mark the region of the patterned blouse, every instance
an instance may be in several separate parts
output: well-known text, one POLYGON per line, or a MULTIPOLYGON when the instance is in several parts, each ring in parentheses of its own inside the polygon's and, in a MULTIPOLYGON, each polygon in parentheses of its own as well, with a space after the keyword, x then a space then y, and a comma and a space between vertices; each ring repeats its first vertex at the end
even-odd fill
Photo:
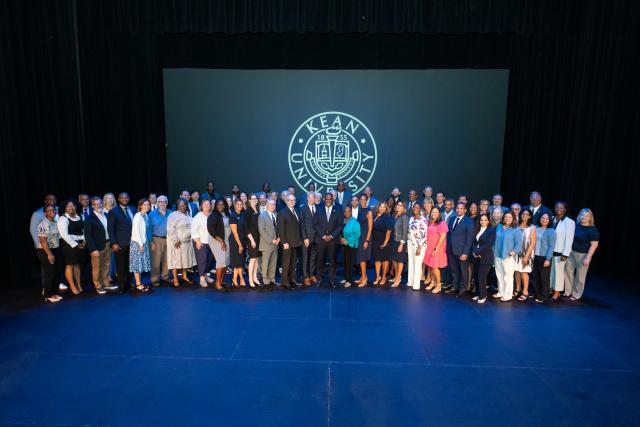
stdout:
POLYGON ((45 237, 49 248, 53 249, 59 247, 60 236, 56 220, 51 221, 46 218, 44 218, 39 224, 37 228, 38 237, 45 237))
POLYGON ((415 248, 422 247, 426 246, 427 242, 427 231, 428 227, 427 220, 421 215, 417 220, 413 215, 409 221, 408 234, 409 240, 415 248))

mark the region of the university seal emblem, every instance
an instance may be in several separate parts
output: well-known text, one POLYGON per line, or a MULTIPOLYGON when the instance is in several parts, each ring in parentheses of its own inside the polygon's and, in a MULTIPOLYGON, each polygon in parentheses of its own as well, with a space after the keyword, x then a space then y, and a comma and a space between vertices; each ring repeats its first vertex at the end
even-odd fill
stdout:
POLYGON ((373 135, 363 122, 350 114, 332 111, 317 114, 305 120, 297 129, 292 136, 289 147, 288 158, 291 174, 299 186, 306 191, 310 183, 316 183, 316 191, 322 192, 335 187, 338 181, 344 181, 348 189, 354 193, 361 191, 368 183, 375 173, 377 158, 376 144, 373 135))

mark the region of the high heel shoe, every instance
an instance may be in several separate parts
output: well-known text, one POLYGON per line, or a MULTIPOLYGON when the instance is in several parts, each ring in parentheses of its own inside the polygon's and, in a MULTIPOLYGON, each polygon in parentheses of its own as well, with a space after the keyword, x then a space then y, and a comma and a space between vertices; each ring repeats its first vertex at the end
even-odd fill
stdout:
POLYGON ((373 285, 375 287, 379 284, 381 279, 378 277, 374 280, 373 285))
POLYGON ((438 283, 435 288, 431 291, 433 295, 434 294, 437 294, 441 292, 442 288, 441 283, 438 283))

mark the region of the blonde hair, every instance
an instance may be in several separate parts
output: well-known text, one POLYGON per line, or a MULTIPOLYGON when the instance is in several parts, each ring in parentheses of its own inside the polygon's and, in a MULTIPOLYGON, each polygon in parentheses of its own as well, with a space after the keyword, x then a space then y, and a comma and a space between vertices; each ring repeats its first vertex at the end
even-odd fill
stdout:
POLYGON ((589 224, 590 226, 594 226, 595 224, 595 219, 592 211, 588 208, 584 208, 579 212, 578 217, 578 222, 581 222, 581 220, 584 214, 589 214, 591 219, 590 220, 589 224))
POLYGON ((103 197, 102 202, 104 210, 105 209, 112 209, 116 204, 116 199, 113 193, 106 193, 103 197), (113 200, 113 204, 111 206, 107 207, 107 203, 106 202, 109 197, 113 200))

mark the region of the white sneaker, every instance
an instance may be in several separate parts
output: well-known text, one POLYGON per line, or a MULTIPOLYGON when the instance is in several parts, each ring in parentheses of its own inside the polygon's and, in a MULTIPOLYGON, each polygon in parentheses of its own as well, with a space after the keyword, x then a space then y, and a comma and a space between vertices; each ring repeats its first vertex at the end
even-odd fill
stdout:
POLYGON ((214 282, 215 281, 211 278, 209 277, 205 277, 207 278, 205 279, 208 284, 213 284, 214 282))
POLYGON ((66 291, 64 290, 68 290, 68 286, 63 283, 60 283, 59 286, 59 290, 66 291))
POLYGON ((477 302, 478 304, 482 304, 486 302, 487 298, 486 297, 482 299, 478 299, 477 302))
POLYGON ((101 288, 96 288, 96 290, 97 294, 102 295, 106 294, 108 292, 105 289, 101 288))
POLYGON ((346 280, 342 280, 341 279, 340 284, 344 284, 347 283, 346 280))
POLYGON ((349 288, 351 285, 351 283, 349 282, 345 282, 344 284, 344 288, 349 288))
POLYGON ((479 300, 479 296, 474 296, 472 299, 472 300, 477 301, 479 300))
POLYGON ((208 287, 207 281, 206 281, 204 277, 201 277, 200 280, 200 286, 204 288, 208 287))

